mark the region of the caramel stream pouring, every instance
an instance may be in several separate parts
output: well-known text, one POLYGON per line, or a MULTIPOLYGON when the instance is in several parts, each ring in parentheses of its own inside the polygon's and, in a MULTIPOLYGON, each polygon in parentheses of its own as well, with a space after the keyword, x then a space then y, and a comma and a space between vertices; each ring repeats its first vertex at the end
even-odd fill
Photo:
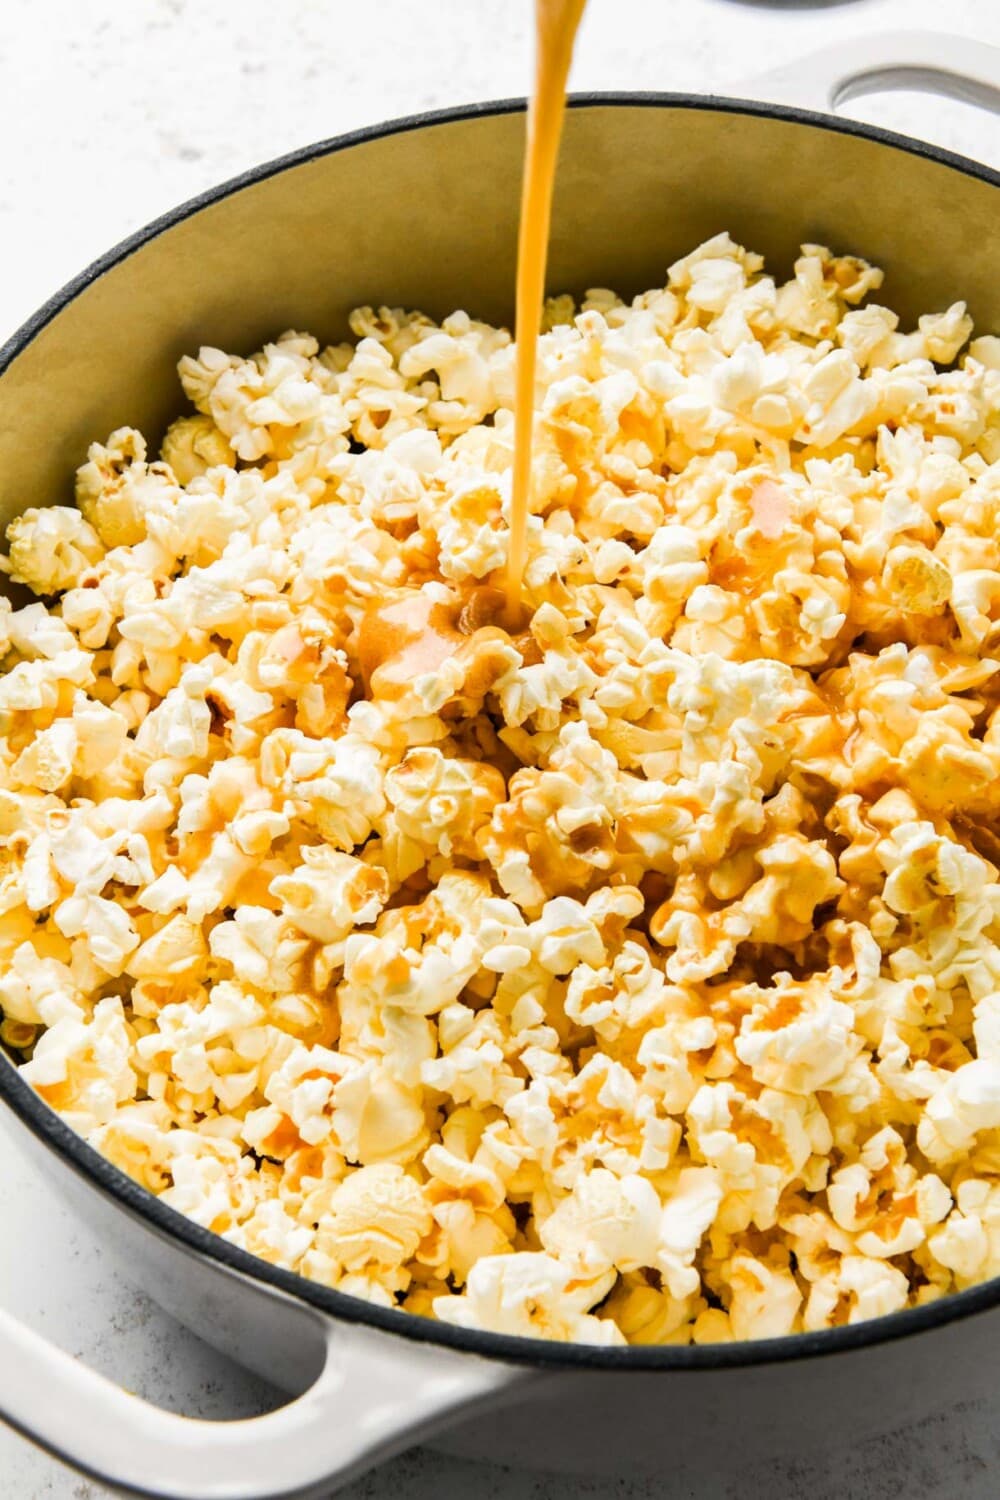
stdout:
MULTIPOLYGON (((526 560, 532 452, 537 345, 541 329, 553 186, 565 107, 565 91, 575 40, 586 0, 535 0, 536 34, 536 69, 527 123, 527 141, 521 203, 516 294, 515 434, 509 547, 505 590, 478 589, 479 606, 471 614, 501 619, 511 631, 523 628, 521 593, 526 560)), ((359 647, 366 688, 377 697, 398 696, 417 675, 435 671, 464 645, 467 633, 450 619, 448 605, 429 601, 419 590, 386 608, 380 602, 367 611, 361 623, 359 647)))
POLYGON ((516 330, 515 439, 506 598, 508 618, 513 621, 518 613, 526 558, 532 449, 537 342, 540 335, 554 178, 565 109, 566 86, 575 39, 586 0, 536 0, 536 73, 528 117, 528 135, 521 204, 516 295, 516 330))

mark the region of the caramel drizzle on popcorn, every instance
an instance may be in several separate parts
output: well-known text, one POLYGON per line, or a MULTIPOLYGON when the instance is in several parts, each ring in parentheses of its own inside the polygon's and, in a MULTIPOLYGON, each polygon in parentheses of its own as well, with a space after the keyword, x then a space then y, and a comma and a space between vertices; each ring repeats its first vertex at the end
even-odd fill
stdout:
POLYGON ((458 650, 464 639, 455 624, 456 609, 440 601, 436 602, 419 590, 389 604, 377 603, 364 610, 358 630, 358 659, 363 683, 369 696, 403 696, 418 677, 435 672, 458 650))
POLYGON ((808 245, 781 286, 754 255, 721 234, 670 267, 666 282, 626 305, 608 290, 549 300, 540 341, 530 623, 508 629, 502 496, 514 432, 510 335, 457 313, 440 324, 394 308, 357 310, 353 343, 326 349, 289 332, 248 360, 206 348, 179 368, 196 413, 172 424, 157 460, 131 428, 91 447, 72 506, 29 510, 9 527, 7 570, 41 599, 0 619, 0 1040, 22 1053, 24 1077, 98 1149, 178 1209, 258 1255, 344 1291, 467 1327, 606 1343, 738 1339, 840 1325, 940 1296, 1000 1272, 1000 341, 976 338, 960 302, 903 333, 891 311, 865 300, 881 273, 808 245))
POLYGON ((527 529, 530 504, 537 353, 542 316, 553 188, 565 107, 566 86, 577 32, 587 0, 535 0, 536 72, 529 108, 518 247, 516 306, 515 422, 509 545, 506 586, 508 620, 514 624, 520 613, 522 586, 527 557, 527 529))

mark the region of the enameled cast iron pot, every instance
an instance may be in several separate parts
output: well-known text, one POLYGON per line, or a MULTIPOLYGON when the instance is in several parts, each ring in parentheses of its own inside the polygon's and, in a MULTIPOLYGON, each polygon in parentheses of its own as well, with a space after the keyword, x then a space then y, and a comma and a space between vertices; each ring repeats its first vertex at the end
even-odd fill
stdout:
MULTIPOLYGON (((0 1093, 21 1123, 39 1169, 55 1180, 135 1280, 184 1324, 297 1398, 257 1420, 205 1424, 164 1412, 118 1389, 5 1315, 0 1316, 0 1411, 9 1422, 83 1470, 126 1491, 180 1500, 281 1500, 322 1495, 392 1451, 429 1437, 458 1453, 582 1473, 668 1471, 679 1492, 705 1495, 760 1461, 786 1465, 835 1443, 898 1430, 996 1387, 1000 1377, 1000 1281, 873 1323, 758 1343, 696 1348, 586 1348, 461 1331, 348 1298, 256 1260, 160 1204, 79 1140, 0 1057, 0 1093)), ((383 301, 445 314, 458 304, 492 321, 510 318, 523 127, 522 103, 502 103, 413 118, 324 143, 249 173, 166 216, 110 253, 49 302, 0 353, 0 518, 32 505, 65 502, 87 442, 126 422, 155 437, 179 407, 175 360, 204 343, 247 352, 289 326, 337 339, 353 305, 383 301)), ((907 320, 965 296, 980 331, 1000 331, 1000 174, 906 139, 799 109, 676 94, 576 97, 564 133, 549 280, 555 290, 605 285, 627 292, 662 283, 665 265, 723 227, 786 273, 801 241, 866 255, 888 271, 881 297, 907 320)), ((874 38, 771 76, 766 93, 799 104, 802 92, 829 107, 864 84, 931 84, 997 108, 1000 53, 939 37, 874 38)))

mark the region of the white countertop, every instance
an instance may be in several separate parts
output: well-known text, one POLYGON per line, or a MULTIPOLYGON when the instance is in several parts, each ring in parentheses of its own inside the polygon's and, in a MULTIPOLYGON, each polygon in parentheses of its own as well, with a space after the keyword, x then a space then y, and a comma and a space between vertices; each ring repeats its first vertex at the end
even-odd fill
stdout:
MULTIPOLYGON (((0 342, 58 286, 111 244, 170 206, 254 163, 352 127, 428 108, 526 91, 530 0, 117 0, 3 0, 0 69, 0 249, 0 342)), ((103 1268, 100 1247, 21 1157, 16 1134, 0 1116, 0 1301, 80 1358, 142 1395, 193 1415, 250 1415, 268 1399, 265 1389, 215 1354, 103 1268)), ((573 76, 573 87, 714 90, 828 42, 904 26, 942 28, 1000 45, 1000 4, 992 0, 802 0, 591 0, 573 76)), ((911 1433, 846 1453, 840 1473, 821 1465, 799 1472, 796 1492, 773 1500, 993 1500, 1000 1489, 999 1402, 984 1402, 911 1433)), ((728 1500, 729 1490, 695 1498, 660 1481, 583 1482, 488 1468, 417 1451, 387 1465, 343 1492, 352 1500, 465 1500, 572 1500, 728 1500)), ((962 104, 900 93, 856 102, 851 112, 1000 166, 1000 122, 962 104)), ((76 1476, 0 1426, 0 1495, 5 1500, 102 1500, 109 1492, 76 1476)), ((738 1488, 742 1500, 769 1492, 765 1476, 746 1475, 738 1488)))

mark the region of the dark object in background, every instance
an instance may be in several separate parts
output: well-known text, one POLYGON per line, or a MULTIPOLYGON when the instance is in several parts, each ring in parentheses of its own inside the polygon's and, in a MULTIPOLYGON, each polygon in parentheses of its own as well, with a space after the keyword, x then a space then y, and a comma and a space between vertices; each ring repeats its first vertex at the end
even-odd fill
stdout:
POLYGON ((730 0, 730 2, 752 7, 760 8, 786 10, 817 9, 826 9, 846 5, 864 3, 864 0, 730 0))

